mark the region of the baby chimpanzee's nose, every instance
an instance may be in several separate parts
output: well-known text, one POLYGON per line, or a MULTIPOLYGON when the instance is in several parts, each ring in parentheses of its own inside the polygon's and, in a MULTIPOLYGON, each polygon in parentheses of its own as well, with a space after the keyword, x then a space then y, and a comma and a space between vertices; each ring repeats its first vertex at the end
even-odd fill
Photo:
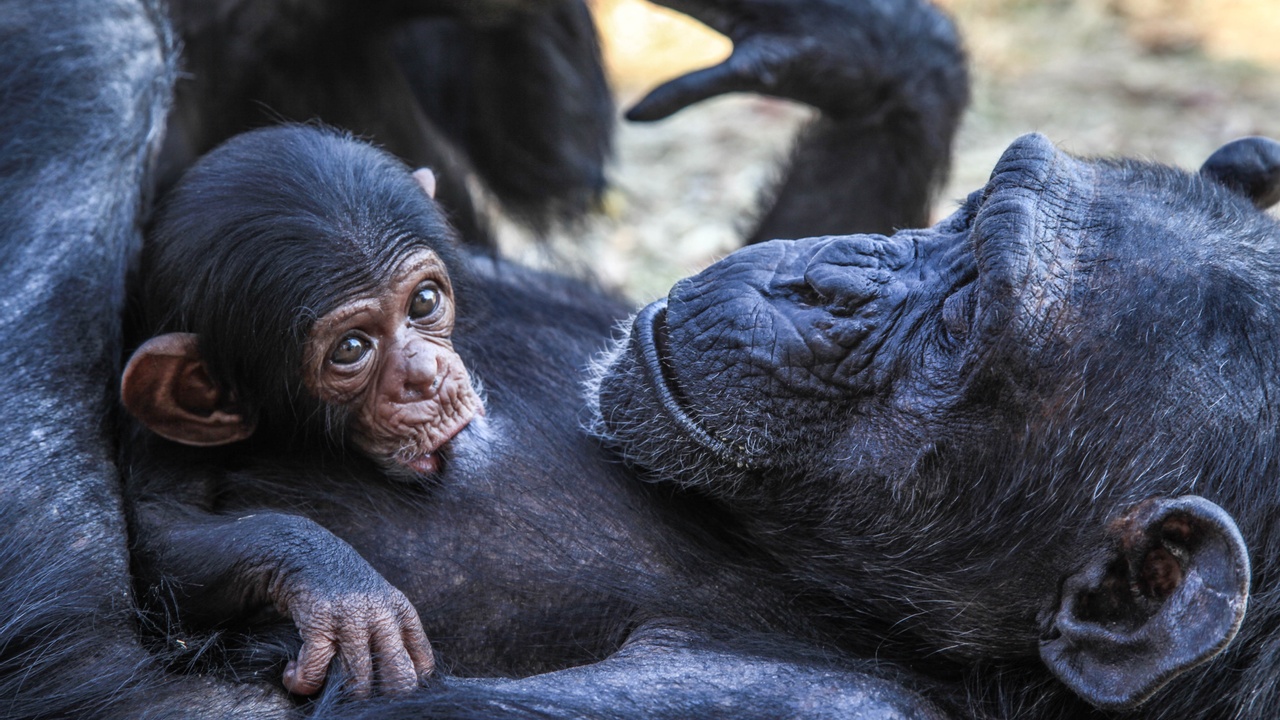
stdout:
POLYGON ((444 375, 447 371, 438 347, 434 343, 417 338, 411 338, 400 347, 400 361, 388 369, 390 388, 399 402, 417 402, 430 397, 436 392, 444 375))

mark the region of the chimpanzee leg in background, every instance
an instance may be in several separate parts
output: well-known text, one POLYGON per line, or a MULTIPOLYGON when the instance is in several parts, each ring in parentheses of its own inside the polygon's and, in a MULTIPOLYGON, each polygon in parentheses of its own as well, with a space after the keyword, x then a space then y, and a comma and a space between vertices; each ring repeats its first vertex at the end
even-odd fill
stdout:
POLYGON ((729 37, 736 46, 731 56, 719 65, 686 75, 657 88, 628 112, 630 120, 657 120, 706 98, 732 91, 749 91, 795 100, 816 107, 822 115, 801 133, 785 176, 749 240, 755 242, 781 237, 794 238, 858 232, 883 233, 928 225, 933 197, 946 181, 953 139, 969 97, 967 68, 957 31, 951 20, 927 0, 868 2, 864 0, 817 0, 783 4, 764 0, 658 0, 663 4, 688 14, 729 37))
POLYGON ((396 34, 395 55, 426 115, 469 160, 472 167, 510 214, 536 230, 546 230, 554 220, 578 218, 593 207, 605 186, 604 165, 610 154, 615 118, 611 93, 604 74, 594 24, 586 5, 576 1, 553 4, 551 11, 535 3, 496 26, 481 26, 452 19, 419 20, 408 24, 396 34))
POLYGON ((270 718, 287 710, 279 692, 204 679, 163 677, 135 637, 124 523, 110 425, 113 403, 110 389, 118 369, 124 272, 129 253, 137 247, 148 172, 169 100, 171 45, 157 4, 122 0, 49 0, 38 3, 10 0, 0 3, 0 62, 0 128, 0 270, 5 294, 0 306, 3 414, 0 421, 0 714, 6 717, 138 717, 148 712, 223 716, 243 712, 270 718))
MULTIPOLYGON (((170 7, 184 45, 183 69, 162 161, 162 185, 167 185, 198 156, 237 132, 278 121, 319 119, 374 140, 413 165, 432 167, 440 177, 440 199, 467 242, 487 243, 484 218, 468 190, 468 177, 481 178, 511 214, 537 229, 588 210, 602 188, 613 123, 612 102, 603 75, 594 27, 582 1, 488 0, 484 2, 364 3, 324 0, 299 9, 289 3, 177 0, 170 7)), ((707 23, 735 41, 735 53, 722 65, 682 77, 662 87, 631 111, 631 119, 654 120, 710 96, 732 91, 761 92, 810 104, 823 114, 802 134, 787 172, 751 240, 847 232, 882 232, 927 224, 932 196, 946 178, 951 141, 968 98, 968 79, 956 30, 945 14, 925 0, 807 0, 789 3, 676 0, 665 3, 707 23)))

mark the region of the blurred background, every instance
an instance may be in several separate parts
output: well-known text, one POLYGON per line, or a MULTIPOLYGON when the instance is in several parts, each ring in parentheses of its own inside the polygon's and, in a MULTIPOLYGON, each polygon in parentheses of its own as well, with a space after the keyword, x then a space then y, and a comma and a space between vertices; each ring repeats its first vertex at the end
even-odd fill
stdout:
MULTIPOLYGON (((1073 154, 1130 154, 1195 169, 1219 145, 1242 135, 1259 134, 1280 138, 1280 0, 940 0, 959 25, 972 61, 973 101, 957 141, 951 181, 937 203, 934 217, 944 217, 967 192, 982 185, 1004 147, 1020 133, 1039 130, 1073 154)), ((696 271, 737 247, 760 195, 774 180, 796 128, 810 116, 806 108, 766 97, 726 96, 690 108, 654 125, 620 122, 610 191, 599 214, 580 227, 564 229, 540 250, 511 225, 498 228, 503 248, 528 262, 589 270, 639 302, 664 294, 673 281, 696 271)), ((724 59, 732 48, 726 39, 681 15, 640 0, 592 0, 620 110, 626 108, 659 82, 724 59)))

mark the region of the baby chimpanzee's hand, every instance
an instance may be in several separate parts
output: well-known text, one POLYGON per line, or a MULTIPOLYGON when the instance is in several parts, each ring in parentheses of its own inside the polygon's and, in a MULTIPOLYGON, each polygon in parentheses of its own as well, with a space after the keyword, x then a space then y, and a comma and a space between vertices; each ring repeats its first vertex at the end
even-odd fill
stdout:
POLYGON ((287 664, 282 683, 291 693, 308 696, 322 689, 331 661, 338 659, 347 690, 356 697, 367 697, 371 692, 396 693, 412 690, 435 669, 432 651, 416 610, 402 594, 348 547, 351 557, 333 558, 298 571, 281 573, 280 592, 272 592, 277 608, 292 618, 304 642, 297 659, 287 664))

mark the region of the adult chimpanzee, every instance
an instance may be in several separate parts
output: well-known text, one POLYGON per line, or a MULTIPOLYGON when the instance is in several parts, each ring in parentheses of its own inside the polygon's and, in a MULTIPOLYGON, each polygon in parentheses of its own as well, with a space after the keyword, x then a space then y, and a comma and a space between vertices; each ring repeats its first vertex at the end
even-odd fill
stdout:
POLYGON ((451 230, 414 175, 395 160, 361 142, 312 128, 279 126, 237 137, 203 158, 166 197, 141 257, 141 324, 146 342, 134 352, 121 380, 127 410, 161 438, 196 447, 235 446, 203 473, 158 462, 134 461, 136 562, 143 583, 166 583, 164 600, 180 604, 183 618, 224 621, 271 605, 293 619, 305 640, 297 662, 285 670, 285 686, 299 695, 317 692, 332 657, 340 655, 356 695, 366 695, 375 680, 388 689, 412 688, 433 666, 430 650, 414 608, 347 545, 319 526, 293 514, 259 513, 227 518, 207 513, 224 484, 219 476, 253 467, 247 457, 293 443, 336 464, 352 452, 372 461, 386 476, 414 481, 436 474, 443 446, 483 409, 465 367, 450 343, 456 308, 448 266, 457 266, 451 230))
POLYGON ((1224 147, 1196 175, 1142 162, 1081 160, 1061 153, 1040 136, 1024 136, 1008 148, 985 188, 932 230, 767 243, 740 251, 673 288, 668 297, 640 311, 598 378, 598 430, 655 478, 707 493, 798 583, 871 632, 868 652, 955 680, 955 710, 976 717, 1061 718, 1090 716, 1089 705, 1151 718, 1254 718, 1280 708, 1278 571, 1280 556, 1280 223, 1255 208, 1274 203, 1280 190, 1280 144, 1255 137, 1224 147))
MULTIPOLYGON (((518 366, 535 349, 576 363, 597 340, 613 308, 581 287, 502 265, 476 283, 479 299, 510 314, 488 312, 462 351, 490 383, 492 433, 468 433, 429 503, 381 492, 346 497, 351 521, 378 510, 386 537, 411 538, 425 526, 417 508, 438 503, 488 513, 476 527, 510 543, 476 547, 470 528, 418 548, 449 583, 471 570, 510 584, 509 603, 478 598, 477 624, 493 609, 534 611, 493 617, 537 637, 538 621, 592 620, 587 584, 616 609, 628 591, 652 609, 670 588, 675 610, 692 607, 780 626, 815 608, 837 618, 851 649, 860 634, 875 639, 880 672, 903 656, 936 677, 933 693, 967 715, 1083 714, 1083 707, 1029 660, 1042 653, 1059 675, 1101 704, 1122 704, 1172 678, 1137 714, 1241 717, 1276 704, 1274 613, 1274 462, 1275 225, 1228 192, 1228 183, 1263 199, 1275 184, 1244 172, 1239 148, 1206 166, 1225 185, 1143 164, 1081 163, 1031 140, 1012 148, 986 192, 933 232, 902 236, 928 258, 950 246, 955 263, 930 272, 883 237, 763 247, 719 266, 720 281, 682 284, 658 333, 673 383, 673 424, 661 428, 698 468, 712 467, 689 433, 762 429, 753 419, 787 420, 751 437, 777 453, 771 461, 729 454, 720 469, 752 460, 762 468, 705 484, 706 505, 669 488, 638 489, 561 426, 575 419, 563 395, 573 376, 560 365, 518 366), (716 370, 688 356, 696 289, 776 289, 775 304, 826 293, 852 302, 806 325, 833 342, 778 346, 797 366, 859 336, 857 300, 879 279, 885 296, 863 305, 866 339, 826 376, 844 384, 815 401, 834 412, 821 425, 786 401, 806 373, 771 372, 772 386, 744 377, 738 396, 717 392, 716 370), (1197 492, 1233 514, 1253 554, 1254 604, 1235 643, 1208 659, 1228 635, 1242 586, 1229 518, 1186 492, 1197 492), (750 282, 762 254, 812 253, 814 273, 791 287, 750 282), (529 474, 532 485, 486 488, 480 480, 484 462, 529 474), (782 577, 793 591, 774 595, 741 567, 750 564, 782 577), (772 443, 796 425, 807 427, 805 458, 772 443), (835 257, 861 244, 899 268, 878 274, 847 269, 876 264, 861 252, 835 257), (557 619, 555 598, 519 596, 519 587, 575 591, 557 619), (520 399, 547 402, 541 424, 520 423, 520 399), (735 516, 741 524, 717 538, 694 524, 735 516), (709 394, 696 418, 680 400, 694 388, 709 394), (1174 612, 1198 597, 1220 612, 1174 612), (1072 670, 1109 669, 1108 680, 1072 670), (1141 527, 1159 528, 1162 550, 1141 527), (957 269, 972 281, 955 293, 957 269), (512 345, 485 344, 508 333, 512 345)), ((173 714, 265 714, 278 705, 253 687, 193 677, 161 680, 130 634, 120 515, 102 426, 122 271, 148 150, 167 77, 155 8, 127 1, 4 3, 5 49, 24 58, 4 72, 4 203, 6 382, 0 676, 5 714, 10 717, 173 714)), ((496 701, 486 709, 609 713, 726 711, 725 698, 778 715, 797 694, 792 678, 824 665, 782 648, 783 663, 768 663, 763 649, 645 626, 623 652, 601 663, 519 681, 469 681, 456 687, 496 701)), ((630 403, 660 387, 616 382, 603 416, 620 429, 630 403)), ((321 479, 293 499, 333 506, 332 484, 321 479)), ((872 688, 902 702, 909 675, 872 688)), ((832 673, 838 690, 861 687, 858 679, 832 673)), ((829 695, 817 692, 790 710, 811 709, 829 695)), ((407 550, 369 540, 385 556, 407 550)), ((513 643, 506 654, 543 650, 513 643)), ((456 695, 418 697, 423 706, 456 695)))
MULTIPOLYGON (((477 175, 513 215, 543 229, 555 217, 574 217, 592 205, 602 188, 614 119, 592 20, 582 0, 430 0, 414 2, 175 0, 168 5, 183 46, 183 77, 178 83, 161 165, 166 185, 201 154, 237 132, 286 119, 304 122, 315 118, 372 139, 415 166, 431 166, 440 176, 440 198, 465 241, 483 242, 487 234, 466 181, 477 175)), ((928 223, 931 197, 945 179, 951 142, 968 97, 965 65, 953 24, 926 0, 807 0, 797 3, 670 0, 663 3, 703 21, 735 42, 734 54, 721 65, 680 78, 656 90, 628 113, 635 120, 657 120, 708 97, 732 91, 762 92, 807 103, 823 112, 797 143, 791 170, 751 237, 755 239, 839 232, 885 232, 928 223)))

